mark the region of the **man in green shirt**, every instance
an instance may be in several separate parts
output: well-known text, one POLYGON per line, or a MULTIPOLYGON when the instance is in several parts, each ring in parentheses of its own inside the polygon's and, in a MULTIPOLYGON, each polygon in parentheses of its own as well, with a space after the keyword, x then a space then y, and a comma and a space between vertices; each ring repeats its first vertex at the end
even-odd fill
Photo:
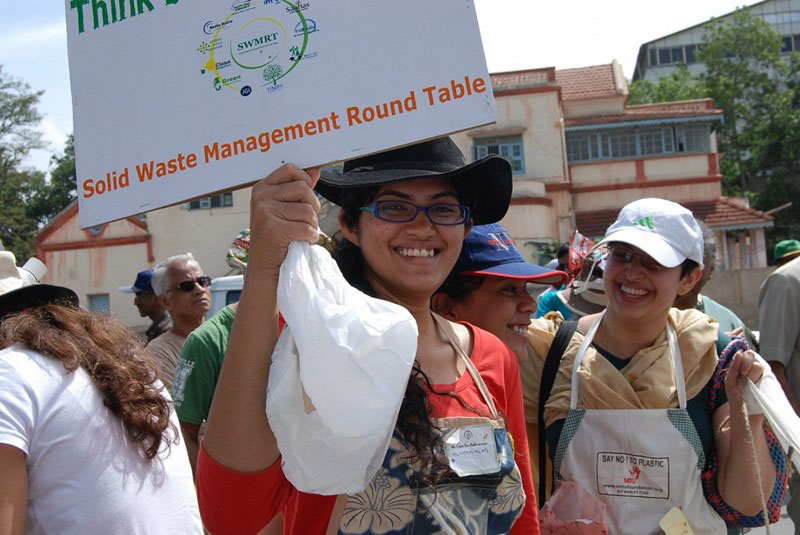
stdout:
POLYGON ((201 426, 208 416, 215 388, 226 350, 235 315, 237 303, 225 307, 190 334, 184 343, 176 369, 172 394, 192 467, 194 472, 199 445, 199 435, 201 426))

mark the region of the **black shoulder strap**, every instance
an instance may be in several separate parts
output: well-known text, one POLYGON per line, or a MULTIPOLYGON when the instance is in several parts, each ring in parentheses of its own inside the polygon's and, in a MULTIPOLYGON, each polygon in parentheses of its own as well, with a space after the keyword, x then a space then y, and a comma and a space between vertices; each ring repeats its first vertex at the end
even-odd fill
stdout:
POLYGON ((547 354, 543 368, 539 393, 537 420, 538 424, 538 464, 539 482, 537 495, 540 509, 543 506, 546 494, 546 457, 547 447, 545 435, 544 412, 546 403, 549 398, 560 363, 562 357, 570 340, 577 329, 577 321, 566 321, 561 324, 547 354))

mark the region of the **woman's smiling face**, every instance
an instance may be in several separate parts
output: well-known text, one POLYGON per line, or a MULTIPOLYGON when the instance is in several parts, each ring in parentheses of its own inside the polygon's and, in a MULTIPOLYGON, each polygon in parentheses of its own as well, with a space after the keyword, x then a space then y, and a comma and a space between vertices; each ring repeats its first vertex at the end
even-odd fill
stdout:
POLYGON ((527 285, 526 281, 507 278, 485 277, 480 286, 462 301, 453 304, 451 312, 456 320, 468 322, 488 331, 500 338, 522 360, 526 357, 527 330, 531 321, 530 317, 536 309, 535 300, 527 293, 527 285))
POLYGON ((621 318, 640 321, 650 319, 662 321, 672 306, 677 296, 682 295, 691 289, 697 279, 691 273, 681 278, 682 266, 670 268, 662 266, 640 249, 623 243, 612 243, 604 274, 604 284, 607 297, 609 311, 621 318))
MULTIPOLYGON (((356 228, 348 228, 343 224, 343 232, 349 240, 360 247, 364 258, 367 278, 380 297, 399 302, 422 301, 426 302, 446 278, 458 258, 462 243, 469 229, 468 224, 448 225, 437 225, 432 223, 421 210, 412 221, 398 223, 380 220, 365 210, 360 216, 356 228)), ((440 203, 458 204, 459 200, 455 189, 448 180, 437 178, 420 178, 389 183, 379 189, 373 201, 402 200, 424 207, 440 203)))

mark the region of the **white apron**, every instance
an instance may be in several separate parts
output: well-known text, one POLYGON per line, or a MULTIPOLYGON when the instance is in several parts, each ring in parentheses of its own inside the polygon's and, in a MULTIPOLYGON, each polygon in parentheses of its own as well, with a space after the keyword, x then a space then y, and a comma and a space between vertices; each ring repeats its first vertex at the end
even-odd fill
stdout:
POLYGON ((578 393, 578 368, 603 318, 604 311, 588 332, 575 358, 572 375, 570 408, 560 436, 554 463, 556 478, 576 482, 607 507, 607 524, 610 534, 660 534, 659 521, 673 506, 683 510, 695 534, 727 533, 725 523, 706 501, 701 487, 701 474, 705 464, 705 457, 699 437, 686 409, 686 395, 681 355, 674 329, 667 323, 667 335, 680 408, 668 409, 599 410, 577 409, 578 393))

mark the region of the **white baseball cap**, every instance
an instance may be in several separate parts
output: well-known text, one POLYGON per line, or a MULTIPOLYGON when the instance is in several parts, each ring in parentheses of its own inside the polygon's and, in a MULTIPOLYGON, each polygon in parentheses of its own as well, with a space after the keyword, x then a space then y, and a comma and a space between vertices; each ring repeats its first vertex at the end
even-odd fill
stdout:
POLYGON ((702 269, 703 265, 703 243, 702 232, 691 211, 677 203, 660 198, 646 198, 632 202, 622 208, 617 219, 608 229, 605 238, 599 243, 622 242, 640 249, 663 266, 670 268, 678 266, 686 259, 694 260, 702 269))

